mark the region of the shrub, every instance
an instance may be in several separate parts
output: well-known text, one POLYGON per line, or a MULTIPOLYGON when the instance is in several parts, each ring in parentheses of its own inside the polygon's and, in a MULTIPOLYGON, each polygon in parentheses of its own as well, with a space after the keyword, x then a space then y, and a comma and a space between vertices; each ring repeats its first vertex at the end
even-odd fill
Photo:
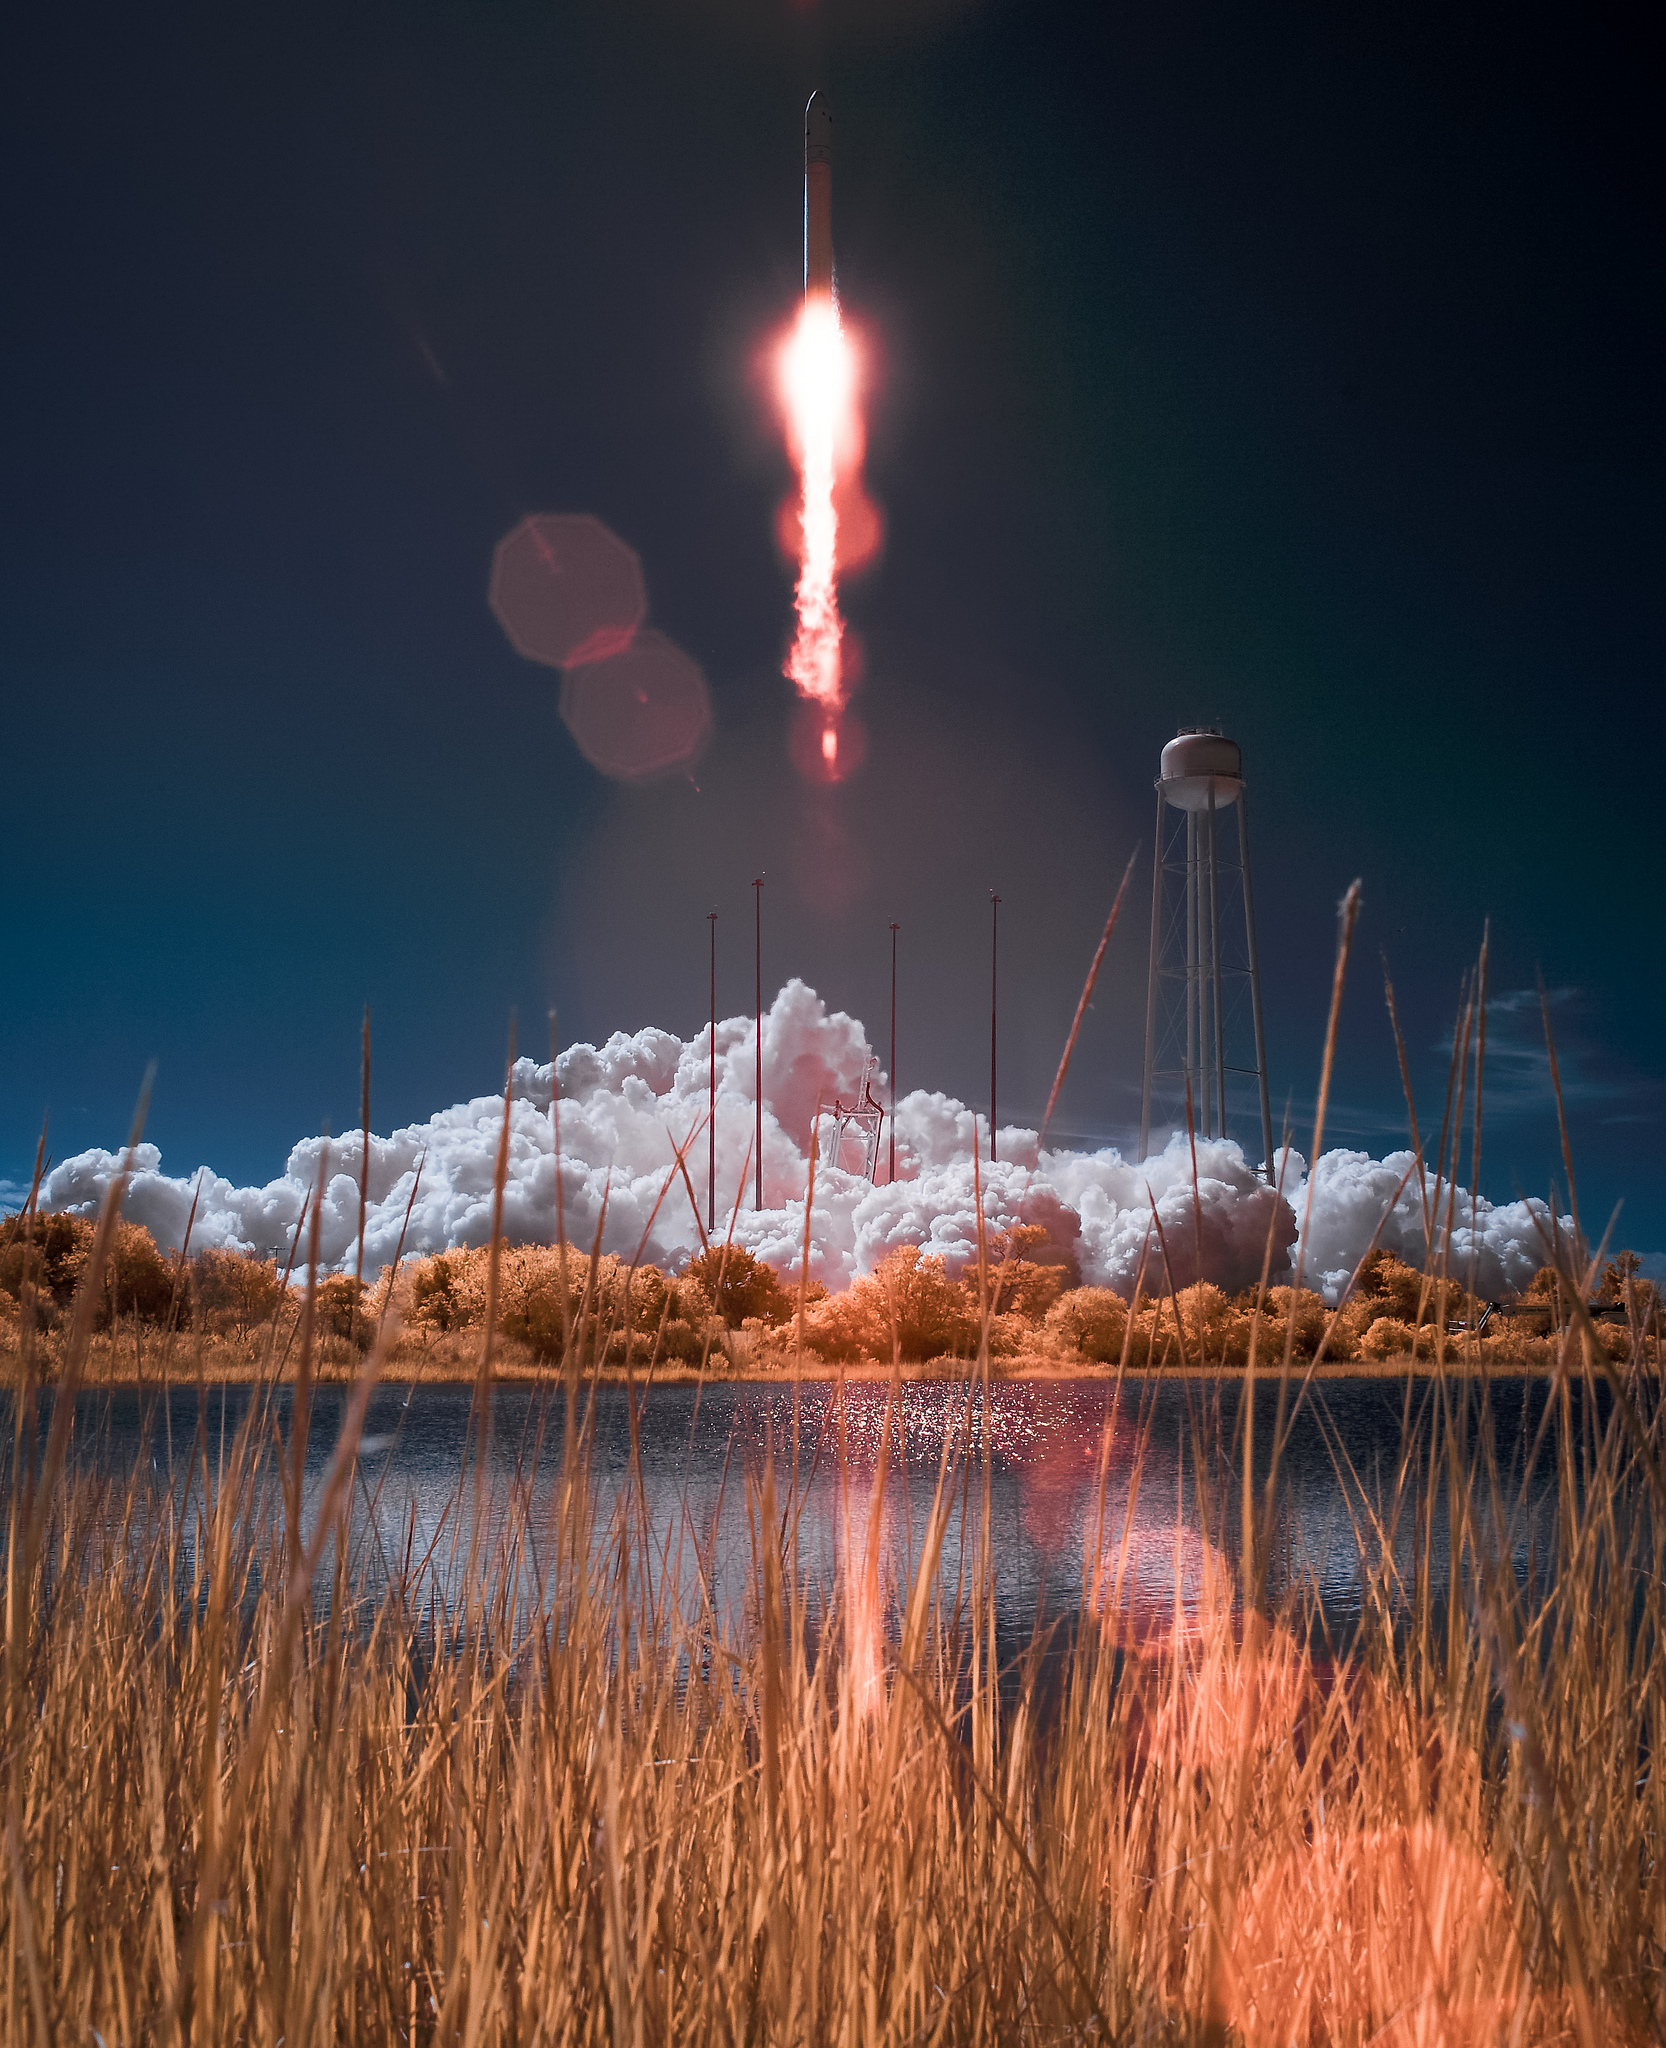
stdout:
POLYGON ((26 1243, 25 1220, 21 1214, 8 1218, 0 1229, 0 1287, 20 1300, 26 1284, 33 1283, 42 1309, 68 1306, 82 1275, 95 1233, 95 1225, 90 1219, 60 1211, 36 1215, 26 1243))
POLYGON ((1320 1294, 1311 1290, 1276 1287, 1268 1290, 1262 1339, 1262 1345, 1270 1345, 1270 1355, 1281 1356, 1287 1327, 1294 1320, 1294 1355, 1311 1358, 1316 1351, 1331 1315, 1320 1294))
POLYGON ((1611 1360, 1623 1362, 1629 1358, 1631 1350, 1630 1330, 1626 1323, 1604 1321, 1596 1325, 1597 1342, 1611 1360))
POLYGON ((1038 1349, 1038 1328, 1036 1322, 1023 1313, 1002 1311, 991 1316, 989 1332, 989 1350, 992 1358, 1010 1359, 1034 1352, 1038 1349))
POLYGON ((443 1332, 459 1327, 466 1319, 458 1288, 458 1276, 451 1253, 441 1253, 415 1263, 409 1279, 409 1317, 412 1322, 443 1332))
POLYGON ((954 1352, 969 1352, 977 1343, 980 1328, 976 1309, 963 1290, 947 1278, 942 1257, 923 1253, 918 1246, 899 1246, 885 1256, 869 1277, 855 1286, 874 1292, 885 1332, 884 1353, 890 1353, 893 1328, 901 1359, 919 1362, 954 1352))
POLYGON ((1364 1262, 1352 1301, 1371 1303, 1376 1313, 1412 1325, 1433 1323, 1440 1314, 1443 1300, 1445 1320, 1468 1319, 1479 1312, 1466 1294, 1461 1277, 1450 1277, 1445 1281, 1424 1274, 1388 1252, 1379 1249, 1364 1262))
MULTIPOLYGON (((1060 1256, 1047 1231, 1035 1225, 1018 1225, 1010 1231, 992 1233, 986 1251, 986 1268, 992 1301, 998 1313, 1016 1315, 1031 1323, 1042 1323, 1053 1305, 1066 1290, 1076 1288, 1080 1278, 1074 1260, 1060 1256)), ((969 1295, 974 1315, 978 1312, 979 1280, 975 1262, 962 1272, 961 1285, 969 1295)))
POLYGON ((1420 1304, 1427 1314, 1434 1290, 1417 1270, 1385 1250, 1377 1250, 1367 1259, 1361 1269, 1356 1294, 1375 1305, 1375 1316, 1392 1318, 1411 1324, 1418 1323, 1420 1304), (1429 1300, 1424 1302, 1427 1287, 1429 1300))
POLYGON ((360 1349, 368 1349, 374 1334, 375 1317, 366 1310, 366 1287, 350 1273, 329 1275, 318 1284, 315 1297, 315 1313, 320 1328, 342 1339, 353 1338, 360 1349))
MULTIPOLYGON (((711 1313, 700 1287, 677 1281, 653 1266, 639 1266, 633 1277, 621 1261, 601 1304, 601 1327, 608 1330, 606 1361, 622 1365, 627 1354, 644 1369, 655 1358, 687 1362, 698 1359, 705 1348, 705 1329, 711 1313)), ((763 1269, 773 1283, 775 1276, 766 1265, 763 1269)), ((767 1319, 772 1325, 781 1319, 773 1314, 767 1319)))
POLYGON ((784 1370, 791 1367, 795 1354, 795 1333, 791 1325, 766 1323, 759 1317, 745 1319, 739 1332, 729 1339, 728 1350, 737 1365, 765 1370, 784 1370))
MULTIPOLYGON (((1362 1330, 1359 1324, 1344 1312, 1332 1325, 1327 1314, 1326 1327, 1330 1330, 1325 1352, 1326 1361, 1343 1362, 1359 1359, 1362 1330)), ((1264 1329, 1261 1342, 1263 1357, 1267 1341, 1267 1334, 1264 1329)), ((1423 1335, 1428 1336, 1427 1325, 1423 1335)))
MULTIPOLYGON (((527 1345, 543 1361, 561 1360, 569 1330, 578 1336, 582 1312, 584 1355, 618 1367, 629 1359, 645 1370, 654 1357, 694 1361, 704 1353, 709 1306, 699 1286, 672 1279, 652 1265, 631 1266, 611 1254, 596 1259, 593 1282, 589 1260, 572 1247, 567 1248, 565 1282, 558 1248, 524 1247, 503 1255, 500 1277, 501 1328, 506 1336, 527 1345)), ((467 1320, 478 1323, 483 1312, 486 1251, 467 1254, 473 1266, 458 1291, 469 1309, 467 1320)))
POLYGON ((699 1287, 707 1301, 730 1329, 739 1329, 747 1319, 757 1319, 766 1324, 781 1324, 796 1313, 796 1296, 785 1289, 772 1267, 741 1246, 712 1244, 685 1267, 682 1279, 699 1287))
POLYGON ((867 1281, 858 1280, 844 1293, 828 1297, 806 1311, 805 1344, 820 1357, 831 1362, 852 1362, 864 1357, 890 1356, 891 1343, 884 1302, 867 1281))
POLYGON ((1369 1325, 1360 1341, 1360 1348, 1367 1358, 1380 1360, 1414 1354, 1418 1334, 1410 1323, 1403 1319, 1389 1316, 1378 1316, 1369 1325))
POLYGON ((104 1299, 99 1320, 103 1324, 112 1312, 117 1316, 136 1316, 139 1320, 157 1325, 167 1320, 174 1293, 174 1271, 147 1229, 137 1224, 118 1222, 113 1233, 104 1278, 104 1299))
POLYGON ((1178 1291, 1177 1300, 1191 1365, 1215 1366, 1224 1362, 1241 1363, 1247 1356, 1249 1323, 1215 1284, 1200 1281, 1178 1291))
POLYGON ((1045 1326, 1050 1335, 1085 1358, 1100 1363, 1116 1363, 1121 1359, 1129 1312, 1127 1303, 1111 1289, 1100 1287, 1079 1287, 1064 1294, 1046 1313, 1045 1326))
POLYGON ((192 1262, 192 1294, 197 1307, 211 1324, 233 1329, 242 1337, 273 1317, 284 1295, 275 1259, 263 1260, 231 1250, 211 1249, 200 1252, 192 1262))
POLYGON ((1143 1370, 1166 1365, 1178 1368, 1180 1361, 1175 1343, 1172 1312, 1166 1299, 1139 1294, 1129 1311, 1132 1327, 1127 1346, 1127 1361, 1130 1369, 1143 1370))
POLYGON ((833 1360, 891 1357, 894 1341, 901 1359, 917 1363, 952 1353, 969 1355, 978 1342, 979 1322, 976 1307, 964 1287, 948 1279, 941 1256, 922 1253, 920 1246, 904 1245, 890 1251, 870 1275, 855 1281, 847 1292, 818 1303, 806 1317, 806 1341, 822 1357, 833 1360))
POLYGON ((506 1337, 525 1344, 542 1360, 560 1360, 563 1356, 568 1334, 577 1319, 578 1299, 570 1299, 564 1316, 562 1287, 558 1273, 551 1283, 530 1285, 515 1303, 504 1310, 501 1327, 506 1337))

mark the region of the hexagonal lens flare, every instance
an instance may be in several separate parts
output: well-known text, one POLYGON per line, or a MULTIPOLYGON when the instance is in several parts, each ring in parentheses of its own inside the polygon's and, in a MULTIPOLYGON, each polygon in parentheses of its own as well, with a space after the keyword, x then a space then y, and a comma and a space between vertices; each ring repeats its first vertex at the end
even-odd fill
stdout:
POLYGON ((643 780, 693 761, 710 731, 711 715, 705 676, 691 658, 659 632, 641 631, 626 651, 567 669, 562 684, 560 713, 585 758, 601 772, 623 780, 643 780))
POLYGON ((603 660, 629 649, 646 613, 646 591, 637 554, 594 516, 542 514, 527 517, 498 543, 494 553, 488 601, 509 639, 523 657, 560 669, 603 660))

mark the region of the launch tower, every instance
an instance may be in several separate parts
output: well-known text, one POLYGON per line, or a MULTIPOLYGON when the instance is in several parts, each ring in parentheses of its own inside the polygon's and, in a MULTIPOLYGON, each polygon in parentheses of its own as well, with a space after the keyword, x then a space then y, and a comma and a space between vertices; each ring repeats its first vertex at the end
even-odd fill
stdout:
POLYGON ((846 1107, 836 1096, 831 1115, 824 1114, 821 1122, 819 1157, 823 1165, 841 1165, 846 1133, 859 1137, 864 1147, 863 1175, 872 1184, 876 1174, 885 1110, 873 1094, 872 1083, 878 1067, 877 1055, 870 1055, 854 1103, 846 1107))

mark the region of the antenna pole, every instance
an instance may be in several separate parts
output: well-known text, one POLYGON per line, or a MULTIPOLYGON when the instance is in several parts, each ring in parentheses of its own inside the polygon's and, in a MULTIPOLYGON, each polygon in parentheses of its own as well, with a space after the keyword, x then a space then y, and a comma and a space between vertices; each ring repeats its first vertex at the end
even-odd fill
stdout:
POLYGON ((1142 1163, 1149 1155, 1152 1087, 1155 1052, 1163 881, 1165 800, 1160 781, 1157 786, 1157 811, 1154 835, 1154 864, 1144 1072, 1142 1091, 1140 1158, 1142 1163))
POLYGON ((717 914, 715 909, 708 914, 711 948, 710 979, 710 1010, 708 1152, 708 1233, 715 1231, 715 1120, 716 1064, 715 933, 717 914))
POLYGON ((363 1286, 364 1236, 366 1227, 371 1136, 370 1131, 370 1069, 371 1051, 369 1006, 367 1001, 364 1010, 362 1050, 362 1104, 361 1123, 362 1149, 355 1288, 351 1310, 350 1336, 356 1336, 360 1300, 363 1286))
POLYGON ((890 1047, 890 1090, 891 1124, 888 1163, 888 1184, 895 1182, 896 1087, 896 996, 898 923, 893 921, 889 927, 892 935, 891 1014, 890 1047))
POLYGON ((763 1179, 762 1084, 761 931, 761 894, 764 878, 761 874, 754 882, 755 898, 755 1004, 756 1021, 755 1078, 755 1208, 761 1211, 764 1205, 763 1179))
POLYGON ((552 1005, 548 1011, 550 1051, 552 1152, 555 1170, 556 1206, 557 1210, 555 1244, 563 1259, 564 1222, 560 1170, 559 1120, 559 1078, 557 1068, 559 1045, 557 1009, 552 1005))
POLYGON ((1264 1155, 1263 1174, 1269 1185, 1276 1182, 1276 1172, 1273 1156, 1272 1122, 1258 960, 1247 817, 1247 788, 1238 796, 1238 826, 1242 887, 1245 907, 1247 954, 1251 986, 1252 1011, 1263 1133, 1264 1155))
POLYGON ((998 971, 998 910, 1002 899, 991 890, 992 928, 991 1063, 991 1110, 990 1157, 992 1164, 996 1158, 997 1019, 998 971))

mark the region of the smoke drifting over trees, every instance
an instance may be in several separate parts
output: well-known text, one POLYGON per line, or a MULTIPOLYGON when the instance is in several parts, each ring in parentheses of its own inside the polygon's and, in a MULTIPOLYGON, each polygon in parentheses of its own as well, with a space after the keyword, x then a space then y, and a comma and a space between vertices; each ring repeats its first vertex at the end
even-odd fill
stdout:
MULTIPOLYGON (((1290 1277, 1304 1226, 1303 1281, 1333 1301, 1373 1241, 1417 1266, 1424 1262, 1424 1203, 1409 1153, 1326 1152, 1314 1168, 1296 1151, 1283 1156, 1283 1196, 1261 1182, 1237 1142, 1198 1140, 1176 1133, 1144 1163, 1116 1151, 1039 1150, 1033 1129, 1002 1127, 997 1162, 972 1160, 982 1122, 971 1108, 937 1091, 915 1090, 897 1104, 897 1182, 875 1187, 841 1166, 817 1165, 810 1231, 809 1274, 837 1293, 899 1246, 922 1246, 952 1275, 975 1257, 979 1199, 990 1230, 1036 1229, 1087 1285, 1131 1295, 1144 1257, 1147 1289, 1164 1285, 1164 1256, 1177 1288, 1202 1279, 1233 1293, 1258 1279, 1270 1235, 1274 1282, 1290 1277)), ((676 1270, 702 1249, 694 1192, 703 1206, 711 1030, 688 1040, 652 1028, 566 1049, 552 1066, 520 1059, 513 1074, 504 1228, 509 1242, 548 1243, 557 1231, 557 1121, 560 1207, 568 1239, 590 1244, 606 1207, 602 1249, 676 1270), (675 1151, 689 1136, 690 1189, 675 1169, 675 1151)), ((763 1020, 765 1209, 751 1208, 755 1033, 751 1018, 726 1018, 716 1028, 718 1229, 787 1278, 797 1277, 803 1253, 809 1155, 817 1110, 855 1097, 871 1053, 864 1027, 795 978, 781 989, 763 1020)), ((364 1139, 358 1131, 298 1142, 278 1178, 242 1189, 211 1173, 168 1175, 155 1145, 140 1146, 124 1210, 166 1249, 178 1248, 196 1195, 192 1249, 233 1248, 284 1261, 323 1170, 320 1252, 330 1266, 355 1266, 364 1139)), ((406 1255, 484 1243, 490 1234, 503 1096, 478 1097, 371 1141, 363 1267, 371 1273, 393 1258, 409 1211, 406 1255)), ((1443 1232, 1452 1209, 1451 1272, 1488 1297, 1524 1288, 1544 1261, 1549 1212, 1539 1201, 1495 1204, 1427 1175, 1426 1190, 1443 1232)), ((93 1214, 120 1163, 117 1153, 93 1149, 62 1162, 42 1184, 41 1207, 93 1214)))

